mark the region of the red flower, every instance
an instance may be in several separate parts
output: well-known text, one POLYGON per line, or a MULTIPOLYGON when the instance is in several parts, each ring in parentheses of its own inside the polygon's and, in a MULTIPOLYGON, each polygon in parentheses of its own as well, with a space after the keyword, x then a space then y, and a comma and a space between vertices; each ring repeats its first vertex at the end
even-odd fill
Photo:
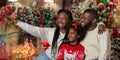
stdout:
POLYGON ((111 1, 108 5, 108 7, 109 7, 111 11, 116 7, 114 3, 112 2, 111 1))
POLYGON ((42 13, 40 16, 40 19, 43 23, 44 21, 44 15, 42 13))
POLYGON ((7 12, 12 8, 10 6, 6 6, 2 8, 4 9, 3 10, 6 12, 7 12))
POLYGON ((22 10, 21 6, 20 8, 19 6, 18 11, 22 10))
POLYGON ((113 23, 114 21, 114 17, 111 17, 108 22, 113 23))
POLYGON ((30 21, 30 17, 28 15, 27 17, 27 23, 31 22, 30 21))
POLYGON ((103 9, 104 9, 105 6, 104 3, 99 2, 101 3, 98 4, 98 8, 103 9))

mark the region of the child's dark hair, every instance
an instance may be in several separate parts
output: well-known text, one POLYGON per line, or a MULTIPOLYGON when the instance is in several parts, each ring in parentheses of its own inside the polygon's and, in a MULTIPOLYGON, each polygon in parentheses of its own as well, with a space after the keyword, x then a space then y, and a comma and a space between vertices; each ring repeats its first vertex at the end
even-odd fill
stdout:
POLYGON ((85 10, 84 13, 91 13, 94 18, 98 19, 99 18, 97 10, 96 10, 92 8, 89 8, 85 10))
POLYGON ((28 38, 28 42, 29 44, 31 39, 32 41, 32 43, 34 47, 37 47, 37 38, 25 32, 24 32, 20 34, 18 38, 18 46, 20 44, 24 44, 24 39, 27 38, 28 38))
MULTIPOLYGON (((84 28, 80 25, 76 25, 75 23, 72 23, 69 28, 70 30, 72 28, 76 30, 78 35, 80 36, 78 39, 78 44, 80 42, 85 38, 87 31, 83 29, 84 28)), ((68 39, 68 34, 66 34, 65 38, 62 40, 64 40, 63 43, 65 43, 69 42, 68 39)), ((68 32, 69 34, 69 31, 68 32)))
MULTIPOLYGON (((57 12, 59 13, 57 14, 64 13, 68 15, 68 19, 70 20, 66 27, 67 30, 68 28, 71 23, 73 19, 72 15, 70 11, 65 9, 61 9, 57 12)), ((53 39, 52 44, 52 50, 54 47, 56 43, 57 45, 57 41, 60 33, 60 29, 57 25, 56 28, 53 39)))

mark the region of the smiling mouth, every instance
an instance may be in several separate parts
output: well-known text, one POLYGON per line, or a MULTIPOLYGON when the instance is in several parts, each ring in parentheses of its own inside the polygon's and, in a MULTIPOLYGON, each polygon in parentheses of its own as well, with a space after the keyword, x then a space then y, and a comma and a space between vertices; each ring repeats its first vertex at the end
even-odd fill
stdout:
POLYGON ((64 24, 60 24, 58 25, 62 25, 64 24))
POLYGON ((62 26, 64 24, 59 24, 59 26, 62 26))

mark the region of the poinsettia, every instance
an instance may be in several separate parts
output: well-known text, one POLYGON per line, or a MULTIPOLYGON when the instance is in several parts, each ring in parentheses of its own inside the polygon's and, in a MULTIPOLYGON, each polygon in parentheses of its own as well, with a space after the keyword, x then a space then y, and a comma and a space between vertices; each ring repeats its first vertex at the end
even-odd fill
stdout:
POLYGON ((19 20, 33 25, 38 26, 42 23, 46 25, 43 26, 50 27, 55 25, 53 25, 53 21, 54 15, 55 17, 54 11, 52 11, 45 9, 41 8, 37 8, 33 9, 24 7, 25 8, 20 8, 19 6, 17 14, 18 21, 19 20), (50 19, 50 17, 51 17, 51 18, 50 19), (52 24, 51 25, 51 23, 52 23, 52 24), (49 25, 48 26, 48 24, 49 24, 49 25))

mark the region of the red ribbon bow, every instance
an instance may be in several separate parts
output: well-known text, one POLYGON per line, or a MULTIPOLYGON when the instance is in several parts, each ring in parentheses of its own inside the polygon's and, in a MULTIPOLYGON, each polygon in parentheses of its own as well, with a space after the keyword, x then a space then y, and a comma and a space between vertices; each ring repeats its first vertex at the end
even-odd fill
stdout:
POLYGON ((77 24, 73 23, 72 22, 72 26, 76 28, 74 29, 77 29, 77 24))

